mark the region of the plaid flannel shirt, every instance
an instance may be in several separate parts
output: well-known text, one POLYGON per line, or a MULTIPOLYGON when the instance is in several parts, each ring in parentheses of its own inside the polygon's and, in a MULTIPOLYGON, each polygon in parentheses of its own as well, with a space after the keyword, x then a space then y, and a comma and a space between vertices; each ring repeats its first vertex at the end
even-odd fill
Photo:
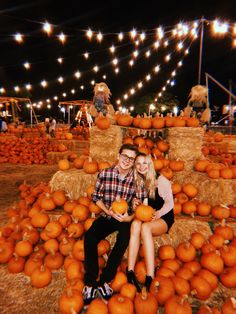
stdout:
MULTIPOLYGON (((137 198, 143 201, 146 196, 146 192, 144 188, 140 187, 137 189, 134 182, 133 170, 131 169, 127 175, 123 178, 120 177, 117 165, 109 168, 103 170, 99 173, 97 178, 95 190, 92 196, 92 200, 96 203, 99 200, 103 201, 103 202, 107 208, 111 208, 110 207, 113 201, 115 201, 117 196, 127 201, 129 205, 129 209, 132 209, 132 199, 137 198)), ((101 213, 104 215, 106 213, 101 213)))

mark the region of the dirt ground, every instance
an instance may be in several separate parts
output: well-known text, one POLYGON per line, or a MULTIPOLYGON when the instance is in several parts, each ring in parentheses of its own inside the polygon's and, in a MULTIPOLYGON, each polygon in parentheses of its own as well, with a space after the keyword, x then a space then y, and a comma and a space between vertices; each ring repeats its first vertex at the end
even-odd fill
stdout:
MULTIPOLYGON (((32 313, 36 314, 53 313, 58 313, 58 299, 62 292, 66 283, 65 278, 64 271, 60 270, 53 273, 53 279, 50 285, 43 289, 32 288, 28 277, 23 274, 9 274, 5 265, 0 265, 0 314, 21 314, 32 313)), ((6 209, 18 200, 18 187, 24 180, 28 183, 33 185, 42 181, 48 182, 52 176, 57 170, 57 166, 53 166, 43 165, 39 166, 29 165, 22 165, 0 164, 0 226, 7 222, 6 209)))

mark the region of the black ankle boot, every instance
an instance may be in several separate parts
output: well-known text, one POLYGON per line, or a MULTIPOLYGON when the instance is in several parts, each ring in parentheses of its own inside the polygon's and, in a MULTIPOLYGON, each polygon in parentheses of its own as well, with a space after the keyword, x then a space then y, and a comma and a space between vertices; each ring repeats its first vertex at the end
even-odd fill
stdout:
POLYGON ((128 271, 130 270, 126 269, 126 275, 129 283, 133 284, 136 287, 137 291, 137 292, 141 292, 141 289, 135 275, 134 271, 132 270, 128 271))
POLYGON ((145 282, 144 286, 145 286, 148 292, 149 292, 150 288, 153 278, 150 276, 146 276, 145 282))

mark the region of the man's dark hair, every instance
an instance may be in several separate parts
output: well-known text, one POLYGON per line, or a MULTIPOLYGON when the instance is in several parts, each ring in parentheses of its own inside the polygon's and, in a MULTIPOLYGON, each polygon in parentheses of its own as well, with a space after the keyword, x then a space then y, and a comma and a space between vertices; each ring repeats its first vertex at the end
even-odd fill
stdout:
POLYGON ((137 146, 133 145, 134 144, 130 144, 126 143, 128 144, 124 144, 120 147, 119 154, 121 154, 123 150, 127 149, 128 150, 134 151, 136 154, 137 156, 138 150, 137 146))

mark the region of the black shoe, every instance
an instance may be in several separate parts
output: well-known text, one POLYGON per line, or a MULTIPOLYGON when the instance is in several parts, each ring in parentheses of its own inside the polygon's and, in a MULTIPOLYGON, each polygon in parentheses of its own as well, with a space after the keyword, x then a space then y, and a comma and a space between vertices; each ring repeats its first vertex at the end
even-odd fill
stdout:
POLYGON ((153 278, 150 276, 146 276, 145 282, 144 286, 145 286, 148 292, 149 292, 150 288, 153 278))
POLYGON ((98 292, 98 289, 90 286, 84 286, 82 293, 84 300, 84 304, 85 306, 90 304, 97 296, 98 292))
POLYGON ((98 287, 98 290, 100 294, 103 299, 108 300, 112 297, 113 293, 113 289, 108 285, 110 284, 105 283, 104 284, 98 287))
POLYGON ((133 270, 128 271, 130 270, 126 269, 126 275, 129 283, 133 284, 136 287, 137 291, 137 292, 141 292, 141 289, 138 282, 134 272, 133 270))

